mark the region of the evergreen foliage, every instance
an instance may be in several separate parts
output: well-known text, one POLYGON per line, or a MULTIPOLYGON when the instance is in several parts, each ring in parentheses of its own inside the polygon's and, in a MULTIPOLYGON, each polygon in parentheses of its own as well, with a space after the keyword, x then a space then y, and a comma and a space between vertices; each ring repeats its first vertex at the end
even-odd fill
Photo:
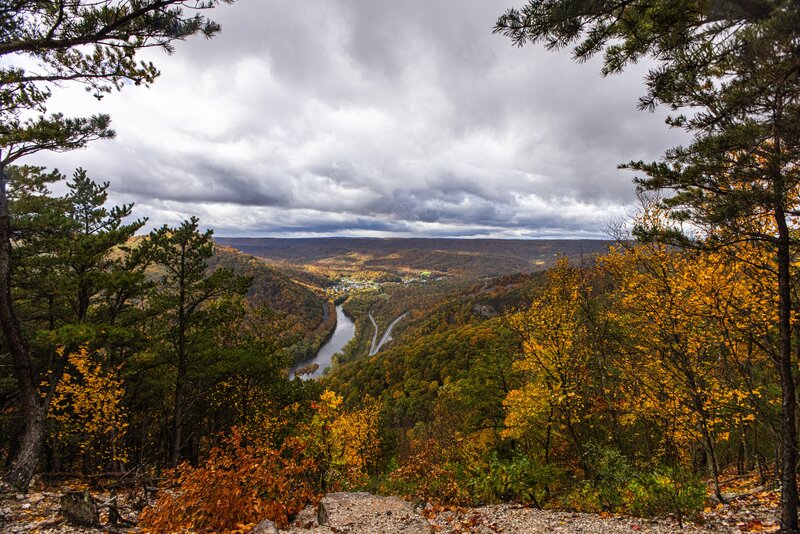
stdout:
MULTIPOLYGON (((57 364, 50 375, 49 392, 42 394, 31 352, 12 297, 12 229, 9 208, 7 167, 21 158, 42 151, 65 151, 83 147, 91 140, 114 137, 107 114, 72 119, 57 112, 48 114, 47 104, 54 87, 67 82, 83 85, 98 98, 129 83, 137 85, 152 83, 159 73, 152 62, 138 62, 135 55, 145 48, 158 47, 171 52, 173 42, 197 34, 212 37, 221 27, 198 12, 232 0, 208 0, 197 2, 182 0, 82 0, 51 2, 32 0, 13 0, 0 6, 0 56, 3 60, 0 70, 0 322, 11 357, 25 421, 23 440, 11 467, 3 478, 22 491, 26 489, 34 472, 43 443, 45 420, 52 394, 60 378, 62 364, 57 364)), ((75 311, 85 313, 87 291, 84 287, 75 311)))

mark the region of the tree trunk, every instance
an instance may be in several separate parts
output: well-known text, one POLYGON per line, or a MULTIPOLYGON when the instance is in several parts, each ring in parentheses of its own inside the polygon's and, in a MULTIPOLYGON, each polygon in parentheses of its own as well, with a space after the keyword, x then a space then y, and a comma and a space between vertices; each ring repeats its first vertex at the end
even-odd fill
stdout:
POLYGON ((18 452, 11 465, 3 477, 4 481, 20 491, 26 492, 37 469, 44 441, 46 412, 42 406, 38 406, 34 414, 28 415, 27 410, 23 410, 23 415, 25 419, 25 429, 22 435, 18 452))
POLYGON ((704 405, 704 400, 698 392, 700 389, 697 385, 694 375, 688 373, 687 379, 693 389, 693 401, 697 412, 700 417, 700 429, 703 440, 703 446, 706 457, 707 465, 711 472, 713 480, 715 495, 720 503, 727 504, 727 502, 722 495, 719 480, 719 468, 713 437, 709 429, 710 427, 707 414, 704 405))
POLYGON ((26 491, 36 470, 44 439, 46 410, 45 403, 41 400, 36 387, 30 357, 22 335, 21 328, 13 307, 11 284, 12 261, 11 224, 6 188, 6 177, 4 164, 0 162, 0 323, 11 357, 20 395, 21 411, 25 426, 17 453, 3 479, 20 491, 26 491))
POLYGON ((180 453, 182 441, 182 425, 184 402, 184 385, 185 363, 181 361, 178 366, 178 373, 176 382, 173 425, 173 437, 171 455, 171 467, 177 467, 180 459, 180 453))
POLYGON ((714 493, 720 503, 727 504, 727 502, 722 495, 719 480, 719 467, 715 449, 712 437, 706 425, 705 417, 701 429, 704 441, 704 448, 706 453, 708 465, 712 475, 714 486, 714 493))
POLYGON ((184 415, 185 393, 185 382, 187 371, 187 358, 186 335, 187 322, 186 313, 186 298, 183 273, 184 269, 182 264, 181 269, 179 297, 178 320, 178 333, 177 352, 178 360, 175 393, 174 415, 173 426, 173 439, 171 455, 171 467, 177 467, 180 459, 180 453, 182 442, 182 420, 184 415))
POLYGON ((776 211, 776 218, 779 234, 777 255, 778 269, 779 313, 779 369, 782 399, 781 442, 781 524, 783 532, 798 532, 798 519, 797 506, 798 498, 796 477, 797 471, 797 433, 795 417, 796 408, 795 383, 792 371, 791 330, 791 318, 790 241, 790 236, 782 206, 779 205, 776 211))

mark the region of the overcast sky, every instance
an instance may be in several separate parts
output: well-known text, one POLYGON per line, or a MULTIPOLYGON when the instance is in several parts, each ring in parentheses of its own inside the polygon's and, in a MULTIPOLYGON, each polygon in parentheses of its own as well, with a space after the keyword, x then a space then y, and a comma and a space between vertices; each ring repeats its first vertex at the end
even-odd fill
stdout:
POLYGON ((601 78, 599 62, 572 63, 569 52, 551 53, 539 47, 514 48, 508 39, 491 33, 496 18, 516 0, 242 0, 209 12, 224 28, 214 40, 195 39, 178 44, 175 55, 152 54, 163 74, 150 89, 129 87, 98 102, 81 90, 60 90, 52 100, 51 110, 72 114, 111 113, 116 140, 94 142, 88 149, 60 155, 39 155, 26 162, 54 166, 67 173, 82 165, 96 181, 110 180, 113 202, 136 202, 135 214, 150 218, 149 227, 176 223, 195 214, 219 236, 288 236, 333 235, 384 236, 601 237, 609 220, 624 214, 635 200, 631 174, 615 167, 632 159, 655 159, 682 136, 663 125, 664 114, 636 111, 645 68, 639 65, 620 76, 601 78))

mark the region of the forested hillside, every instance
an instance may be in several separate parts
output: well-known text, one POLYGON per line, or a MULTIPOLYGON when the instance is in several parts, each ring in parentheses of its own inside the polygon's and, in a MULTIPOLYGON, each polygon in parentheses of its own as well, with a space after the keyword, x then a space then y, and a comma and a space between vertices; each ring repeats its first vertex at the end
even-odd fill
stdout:
POLYGON ((346 406, 362 406, 364 393, 377 400, 382 412, 385 489, 444 502, 474 503, 519 500, 536 504, 585 510, 626 510, 635 514, 672 512, 691 515, 704 505, 704 475, 710 476, 710 489, 722 500, 718 482, 733 468, 740 476, 754 469, 767 481, 780 421, 775 407, 779 394, 766 345, 754 338, 771 308, 759 271, 743 269, 726 257, 707 253, 683 253, 658 246, 642 245, 600 256, 596 265, 577 269, 564 260, 542 277, 508 277, 488 287, 477 287, 421 313, 389 350, 336 368, 323 383, 342 395, 346 406))
POLYGON ((323 319, 323 308, 325 301, 320 290, 315 291, 307 286, 297 283, 281 272, 269 266, 262 260, 228 247, 217 245, 207 267, 211 270, 219 268, 229 269, 238 275, 247 277, 251 281, 245 296, 253 306, 266 306, 296 318, 304 331, 311 333, 319 326, 323 319))
MULTIPOLYGON (((434 302, 419 301, 402 325, 391 347, 371 357, 364 356, 337 367, 323 383, 343 395, 346 404, 358 404, 362 395, 367 394, 383 402, 391 421, 391 428, 410 430, 419 422, 433 421, 436 401, 443 389, 471 384, 461 400, 476 407, 481 426, 502 416, 503 382, 510 382, 512 356, 520 351, 520 343, 506 326, 503 317, 511 311, 527 304, 527 297, 537 291, 542 282, 542 275, 516 275, 493 280, 490 284, 463 287, 434 302)), ((452 413, 458 418, 471 417, 467 411, 459 409, 452 413)))

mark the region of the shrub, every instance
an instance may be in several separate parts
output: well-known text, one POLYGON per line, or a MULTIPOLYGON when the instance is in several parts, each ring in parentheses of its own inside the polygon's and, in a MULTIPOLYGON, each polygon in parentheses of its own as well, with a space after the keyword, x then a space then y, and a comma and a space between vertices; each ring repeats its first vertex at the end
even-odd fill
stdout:
POLYGON ((561 498, 561 503, 563 508, 579 512, 598 512, 602 511, 602 498, 601 491, 595 486, 588 481, 581 481, 573 487, 565 494, 561 498))
POLYGON ((467 484, 473 500, 482 503, 493 503, 513 501, 534 505, 539 508, 547 497, 550 486, 556 483, 559 475, 558 470, 552 466, 542 465, 521 454, 516 455, 510 459, 501 459, 497 454, 493 454, 488 465, 488 470, 479 472, 472 472, 467 484))
POLYGON ((410 457, 402 466, 392 471, 384 485, 383 490, 389 493, 395 493, 421 501, 430 502, 434 504, 459 504, 465 501, 467 493, 459 484, 455 473, 445 465, 441 465, 436 456, 438 450, 436 442, 432 440, 412 441, 410 457))
POLYGON ((615 511, 623 504, 623 490, 634 474, 629 466, 627 458, 615 448, 593 444, 587 447, 588 464, 590 471, 590 478, 593 487, 597 489, 597 497, 600 510, 605 511, 615 511))
POLYGON ((593 512, 606 511, 623 511, 636 516, 661 516, 674 514, 681 526, 684 518, 695 515, 702 509, 705 499, 705 486, 696 476, 682 469, 664 466, 657 466, 651 472, 639 472, 632 469, 623 455, 615 449, 601 446, 589 446, 587 450, 587 466, 591 477, 580 482, 562 498, 562 503, 565 507, 579 511, 593 512))
POLYGON ((139 521, 145 532, 176 532, 184 530, 223 532, 239 531, 266 518, 284 527, 306 505, 319 499, 312 481, 318 476, 316 461, 305 456, 302 446, 291 440, 280 450, 245 444, 241 435, 235 428, 223 447, 213 449, 204 465, 194 468, 185 463, 177 469, 177 482, 175 490, 162 496, 154 506, 143 511, 139 521))
POLYGON ((643 516, 650 516, 674 514, 682 527, 683 518, 694 516, 702 509, 706 494, 706 489, 702 482, 694 475, 678 468, 660 467, 653 472, 640 474, 626 485, 626 500, 629 511, 634 515, 643 516))

